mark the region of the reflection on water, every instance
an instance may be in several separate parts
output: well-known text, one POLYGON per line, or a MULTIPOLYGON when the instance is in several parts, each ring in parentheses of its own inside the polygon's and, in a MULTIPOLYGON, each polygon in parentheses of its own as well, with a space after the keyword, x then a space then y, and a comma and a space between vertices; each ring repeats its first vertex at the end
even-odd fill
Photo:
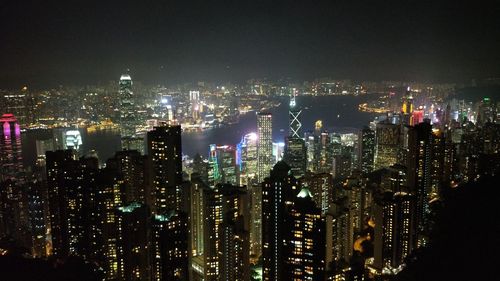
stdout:
MULTIPOLYGON (((344 131, 351 131, 368 124, 375 115, 371 113, 361 112, 357 110, 359 103, 366 101, 366 97, 340 96, 331 96, 327 97, 297 97, 297 104, 304 108, 302 115, 303 130, 312 130, 316 120, 321 119, 324 127, 329 130, 344 131)), ((229 125, 200 132, 185 132, 182 136, 183 153, 192 157, 196 152, 207 157, 209 144, 237 144, 245 134, 256 131, 256 112, 250 112, 240 117, 239 124, 229 125)), ((114 155, 115 151, 120 149, 120 138, 118 130, 100 130, 89 133, 84 129, 80 129, 83 142, 82 152, 85 154, 92 150, 96 150, 101 163, 114 155)), ((271 110, 273 117, 273 138, 275 142, 282 142, 288 133, 288 101, 283 101, 280 106, 271 110)), ((33 137, 36 133, 31 133, 23 138, 23 153, 25 157, 25 164, 34 163, 36 156, 35 142, 33 137)))

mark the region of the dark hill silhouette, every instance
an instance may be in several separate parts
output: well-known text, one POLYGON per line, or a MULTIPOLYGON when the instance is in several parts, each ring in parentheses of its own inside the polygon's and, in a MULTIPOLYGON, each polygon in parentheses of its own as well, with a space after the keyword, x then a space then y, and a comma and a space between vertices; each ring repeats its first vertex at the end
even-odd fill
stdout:
POLYGON ((429 247, 414 254, 410 259, 406 268, 395 279, 405 281, 422 280, 500 280, 500 275, 498 269, 498 255, 500 251, 500 206, 499 202, 500 188, 500 176, 483 178, 475 182, 469 183, 447 192, 442 211, 438 216, 437 221, 432 233, 429 247))

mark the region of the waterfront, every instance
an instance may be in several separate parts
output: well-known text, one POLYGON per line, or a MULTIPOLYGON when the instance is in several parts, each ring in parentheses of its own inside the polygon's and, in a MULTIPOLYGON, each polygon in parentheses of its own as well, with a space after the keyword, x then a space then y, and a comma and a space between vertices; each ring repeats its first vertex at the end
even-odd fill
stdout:
MULTIPOLYGON (((358 105, 367 100, 372 96, 303 96, 297 98, 297 103, 303 107, 302 117, 303 131, 312 130, 316 120, 322 119, 324 128, 330 131, 349 132, 359 129, 368 124, 377 114, 358 111, 358 105), (353 119, 353 112, 356 113, 353 119)), ((239 142, 244 134, 256 131, 256 112, 252 111, 240 116, 239 123, 198 132, 184 132, 182 136, 182 148, 185 155, 193 156, 197 153, 207 157, 209 144, 233 145, 239 142)), ((115 151, 120 150, 120 138, 117 130, 99 130, 91 132, 80 128, 83 142, 82 153, 86 154, 93 150, 97 151, 101 164, 114 155, 115 151)), ((273 142, 283 142, 285 137, 288 133, 288 102, 285 98, 280 106, 269 110, 273 115, 273 142)), ((36 150, 33 136, 40 134, 30 133, 29 136, 25 136, 23 145, 26 164, 33 163, 35 158, 36 150)))

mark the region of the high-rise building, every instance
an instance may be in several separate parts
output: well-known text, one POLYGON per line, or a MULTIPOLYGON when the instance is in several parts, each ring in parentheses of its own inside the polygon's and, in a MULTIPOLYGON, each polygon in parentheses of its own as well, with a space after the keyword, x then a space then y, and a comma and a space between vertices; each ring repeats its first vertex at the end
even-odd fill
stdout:
POLYGON ((189 100, 191 105, 190 107, 192 119, 196 122, 199 118, 200 120, 200 105, 201 107, 200 100, 200 93, 199 91, 195 91, 191 90, 193 91, 189 91, 189 100))
POLYGON ((0 120, 1 129, 0 130, 0 182, 10 179, 14 181, 18 181, 22 179, 22 174, 23 170, 21 138, 20 126, 13 114, 3 114, 0 120))
POLYGON ((137 150, 127 150, 116 152, 114 157, 107 160, 106 165, 108 167, 113 167, 119 171, 124 182, 123 199, 125 203, 139 202, 145 204, 149 201, 145 177, 145 165, 146 159, 137 150))
POLYGON ((221 241, 220 250, 222 254, 220 258, 220 273, 219 280, 234 280, 242 281, 250 279, 249 272, 250 267, 249 258, 250 247, 249 242, 249 217, 250 219, 249 209, 248 194, 244 188, 230 185, 221 185, 217 187, 217 192, 221 193, 222 221, 220 228, 220 236, 221 241))
POLYGON ((292 204, 293 200, 299 192, 298 184, 295 178, 289 174, 290 168, 285 162, 281 161, 274 166, 269 177, 264 180, 262 187, 262 244, 263 280, 286 280, 287 272, 284 263, 286 257, 285 244, 284 246, 286 234, 291 230, 286 227, 287 212, 286 206, 292 204))
POLYGON ((257 114, 257 127, 258 131, 257 156, 258 159, 257 164, 257 180, 260 184, 268 176, 272 168, 273 163, 272 150, 273 147, 272 142, 272 113, 267 113, 261 112, 257 114))
POLYGON ((181 127, 177 125, 164 125, 155 128, 147 134, 148 142, 148 154, 151 170, 151 192, 153 196, 153 202, 152 211, 156 214, 160 215, 171 210, 181 210, 182 186, 182 161, 181 138, 181 127))
POLYGON ((64 150, 66 151, 47 152, 47 175, 49 203, 52 245, 54 255, 65 257, 69 255, 76 255, 92 257, 97 256, 102 249, 102 244, 97 240, 101 239, 94 232, 100 232, 95 225, 99 224, 99 216, 95 213, 97 208, 96 204, 100 201, 98 186, 98 163, 96 158, 83 158, 77 161, 72 150, 64 150))
POLYGON ((408 154, 407 158, 408 176, 408 184, 410 188, 415 196, 415 214, 418 239, 418 246, 425 246, 426 241, 425 232, 427 225, 427 217, 430 212, 429 205, 429 195, 431 191, 432 181, 431 175, 432 169, 432 151, 433 141, 432 126, 429 122, 424 122, 411 127, 408 133, 408 154))
POLYGON ((285 148, 283 160, 291 167, 291 172, 295 177, 299 178, 305 175, 306 170, 307 166, 307 152, 305 142, 302 138, 301 121, 301 114, 302 110, 297 106, 296 102, 295 95, 291 97, 289 107, 289 135, 285 141, 285 148))
POLYGON ((296 98, 295 94, 290 98, 289 109, 289 116, 290 128, 289 136, 293 138, 302 138, 302 128, 301 117, 302 109, 296 105, 296 98))
POLYGON ((209 175, 210 186, 214 186, 221 183, 227 183, 235 185, 239 184, 239 168, 237 167, 236 156, 237 151, 234 146, 225 145, 219 146, 211 143, 210 147, 209 162, 210 166, 209 175))
POLYGON ((184 212, 170 211, 163 214, 154 216, 152 224, 152 249, 153 253, 152 258, 152 280, 158 281, 167 280, 180 281, 189 280, 189 236, 188 217, 184 212))
POLYGON ((34 99, 27 87, 23 87, 20 91, 10 92, 0 95, 0 111, 5 113, 12 114, 16 117, 19 122, 19 124, 22 128, 26 127, 34 121, 34 99))
POLYGON ((384 194, 384 197, 379 200, 375 206, 375 217, 374 258, 374 267, 384 275, 393 275, 398 273, 402 268, 405 259, 415 247, 414 242, 414 226, 413 212, 415 205, 414 196, 401 192, 394 193, 390 192, 384 194))
POLYGON ((203 249, 203 258, 198 273, 205 280, 249 280, 249 223, 248 196, 246 190, 243 188, 227 184, 217 185, 214 189, 206 188, 203 189, 203 212, 204 216, 203 235, 204 242, 203 249))
POLYGON ((134 94, 132 88, 133 83, 131 78, 129 74, 124 74, 120 76, 119 85, 119 89, 120 111, 120 132, 122 140, 122 149, 130 149, 130 142, 135 136, 137 119, 134 98, 134 94))
POLYGON ((361 172, 368 173, 373 171, 374 167, 375 145, 375 132, 368 127, 365 127, 361 132, 361 172))
POLYGON ((326 249, 325 245, 326 237, 326 226, 324 217, 321 214, 321 209, 316 207, 311 194, 307 188, 303 188, 293 200, 293 204, 288 204, 287 225, 290 228, 286 230, 285 240, 285 246, 283 250, 286 252, 284 259, 284 274, 281 278, 276 280, 324 280, 325 270, 325 257, 326 249))
POLYGON ((257 149, 258 137, 256 133, 249 133, 244 136, 241 142, 237 145, 237 154, 236 161, 239 167, 240 175, 240 186, 249 185, 249 183, 257 177, 257 149))
POLYGON ((388 167, 394 164, 399 163, 399 159, 401 144, 401 126, 386 122, 380 122, 376 124, 375 146, 375 152, 374 169, 376 170, 381 168, 388 167))
POLYGON ((7 179, 6 181, 0 182, 0 235, 3 237, 13 237, 19 242, 20 246, 30 249, 34 246, 31 236, 34 232, 30 228, 30 223, 32 218, 30 212, 30 197, 28 192, 30 191, 24 183, 16 182, 15 180, 7 179))
POLYGON ((315 205, 321 209, 322 214, 326 214, 329 210, 333 203, 333 179, 331 174, 327 173, 321 173, 317 174, 311 173, 307 173, 305 177, 300 180, 303 187, 307 187, 310 191, 312 195, 312 199, 315 203, 315 205))
POLYGON ((191 231, 190 236, 191 253, 192 257, 198 257, 203 255, 204 251, 204 223, 205 219, 204 206, 204 196, 205 190, 209 189, 208 185, 199 177, 197 176, 191 179, 190 196, 190 227, 191 231))
POLYGON ((116 222, 117 228, 117 251, 116 253, 118 262, 117 266, 118 272, 117 276, 119 280, 150 280, 150 240, 149 231, 150 227, 149 220, 149 212, 144 204, 134 202, 117 208, 116 222))

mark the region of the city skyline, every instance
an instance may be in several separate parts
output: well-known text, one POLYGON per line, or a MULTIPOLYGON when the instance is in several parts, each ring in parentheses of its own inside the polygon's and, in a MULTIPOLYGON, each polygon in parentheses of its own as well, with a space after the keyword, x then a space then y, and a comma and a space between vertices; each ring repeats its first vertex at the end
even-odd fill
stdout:
POLYGON ((500 216, 496 201, 500 176, 500 77, 499 2, 461 3, 454 1, 358 1, 141 1, 123 0, 71 2, 33 0, 0 4, 0 64, 0 280, 12 281, 346 281, 495 280, 498 251, 495 217, 500 216))

